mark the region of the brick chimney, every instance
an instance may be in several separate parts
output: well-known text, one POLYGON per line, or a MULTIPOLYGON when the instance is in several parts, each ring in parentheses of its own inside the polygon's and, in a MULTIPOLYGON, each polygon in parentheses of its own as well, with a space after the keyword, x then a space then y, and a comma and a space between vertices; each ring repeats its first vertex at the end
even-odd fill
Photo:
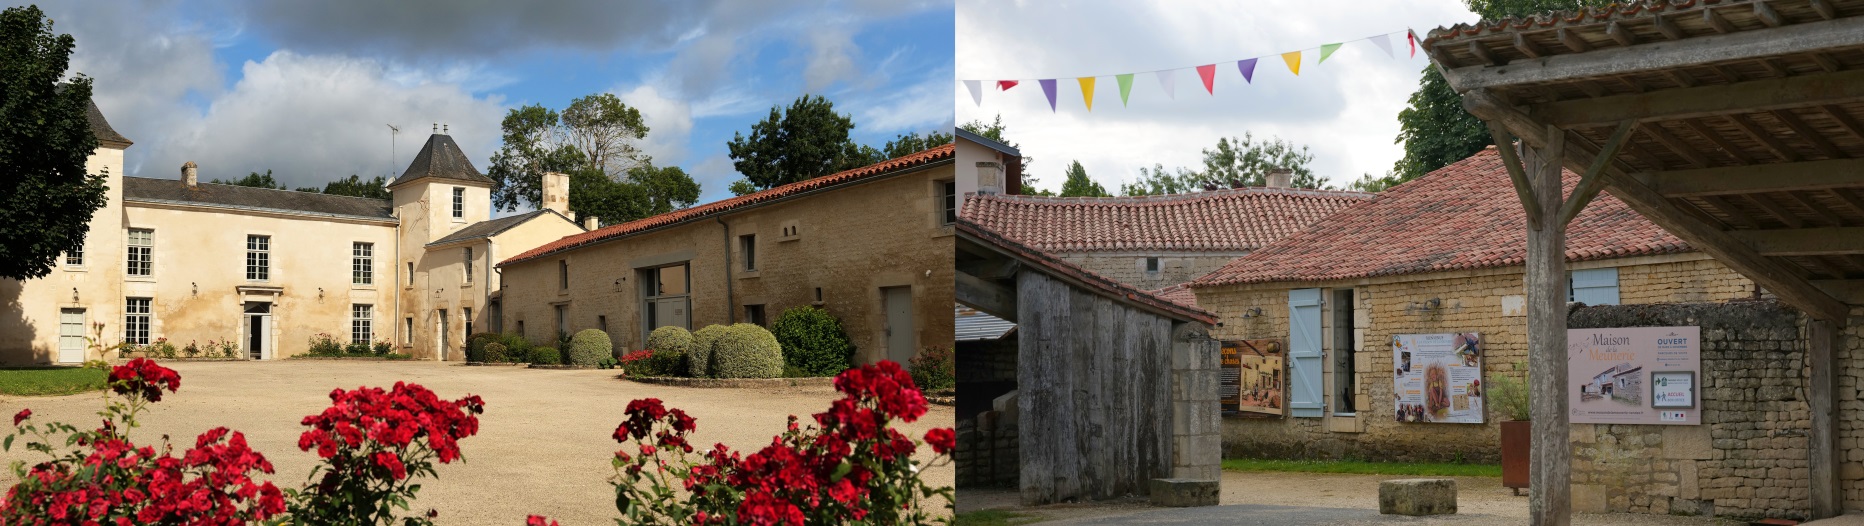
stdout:
POLYGON ((1293 176, 1292 170, 1284 168, 1278 168, 1269 171, 1265 176, 1265 186, 1272 188, 1287 188, 1291 187, 1293 176))
POLYGON ((549 209, 568 216, 570 212, 568 204, 569 178, 567 174, 555 172, 547 172, 543 174, 542 187, 542 199, 541 208, 549 209))
POLYGON ((997 194, 1003 191, 1002 175, 1004 171, 1000 163, 990 161, 976 162, 977 174, 977 194, 997 194))
POLYGON ((181 168, 181 180, 187 186, 191 188, 197 186, 198 178, 198 167, 196 163, 188 160, 181 168))

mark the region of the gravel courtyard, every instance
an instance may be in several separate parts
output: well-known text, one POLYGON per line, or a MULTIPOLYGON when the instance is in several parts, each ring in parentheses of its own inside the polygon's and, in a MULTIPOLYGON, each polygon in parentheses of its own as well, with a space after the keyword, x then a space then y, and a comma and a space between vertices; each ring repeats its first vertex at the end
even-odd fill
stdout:
MULTIPOLYGON (((296 448, 301 419, 328 406, 332 389, 391 385, 398 380, 419 383, 448 400, 475 393, 487 403, 479 434, 461 442, 466 462, 437 466, 439 480, 428 480, 415 503, 416 510, 438 509, 438 524, 522 525, 527 514, 545 514, 567 525, 613 524, 615 495, 606 480, 614 473, 609 460, 619 445, 610 438, 629 400, 655 396, 697 418, 696 449, 719 441, 740 451, 762 448, 781 430, 791 413, 807 422, 837 397, 831 388, 703 389, 648 385, 619 380, 611 370, 536 370, 512 367, 472 367, 424 362, 292 360, 266 362, 175 362, 165 364, 182 374, 182 389, 154 405, 131 436, 140 443, 152 444, 164 433, 172 437, 180 454, 202 432, 219 425, 244 432, 253 448, 265 454, 277 469, 271 479, 282 488, 300 486, 316 463, 316 455, 296 448)), ((85 427, 95 424, 101 395, 92 393, 60 397, 0 397, 0 414, 9 415, 30 406, 37 421, 61 420, 85 427)), ((902 430, 917 440, 930 428, 952 426, 953 409, 934 404, 926 416, 902 430)), ((955 474, 948 464, 930 469, 923 477, 933 485, 951 485, 955 474)), ((35 459, 16 446, 4 459, 35 459)), ((13 484, 10 471, 0 470, 0 483, 13 484)), ((922 448, 921 462, 931 459, 929 449, 922 448)))

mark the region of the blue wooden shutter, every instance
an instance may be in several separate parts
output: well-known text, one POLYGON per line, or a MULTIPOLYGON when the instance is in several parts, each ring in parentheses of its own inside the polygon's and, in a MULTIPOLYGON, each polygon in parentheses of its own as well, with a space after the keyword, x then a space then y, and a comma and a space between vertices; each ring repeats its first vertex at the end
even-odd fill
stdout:
POLYGON ((1320 289, 1296 289, 1289 292, 1290 327, 1289 346, 1290 370, 1288 386, 1288 404, 1293 417, 1321 417, 1324 409, 1321 342, 1322 328, 1320 289))
POLYGON ((1618 274, 1617 268, 1602 268, 1598 269, 1573 270, 1569 282, 1569 299, 1589 305, 1619 305, 1618 274))

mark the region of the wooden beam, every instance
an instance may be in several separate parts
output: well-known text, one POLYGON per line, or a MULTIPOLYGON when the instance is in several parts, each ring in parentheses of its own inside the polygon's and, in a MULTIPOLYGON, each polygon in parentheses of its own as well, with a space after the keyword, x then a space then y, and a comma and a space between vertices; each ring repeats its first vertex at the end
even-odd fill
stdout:
POLYGON ((1770 132, 1761 128, 1746 115, 1734 114, 1727 117, 1738 129, 1763 146, 1783 162, 1791 163, 1800 161, 1800 155, 1798 151, 1780 141, 1770 132))
POLYGON ((1703 168, 1714 166, 1701 153, 1696 151, 1687 143, 1677 138, 1661 126, 1653 123, 1652 125, 1645 127, 1645 131, 1654 139, 1680 156, 1694 167, 1703 168))
POLYGON ((1807 323, 1807 349, 1806 362, 1810 373, 1806 384, 1810 417, 1807 458, 1812 519, 1832 518, 1842 513, 1844 501, 1839 466, 1843 460, 1838 447, 1839 423, 1836 396, 1840 366, 1838 352, 1844 348, 1843 335, 1843 321, 1811 320, 1807 323))
POLYGON ((1764 256, 1807 256, 1864 254, 1864 227, 1827 227, 1819 228, 1744 230, 1730 232, 1731 236, 1754 249, 1758 253, 1764 256))
POLYGON ((957 302, 1004 320, 1016 322, 1018 314, 1016 289, 964 273, 954 273, 954 294, 957 302))
MULTIPOLYGON (((1652 72, 1672 68, 1719 62, 1753 60, 1766 57, 1797 55, 1816 51, 1864 45, 1864 17, 1849 17, 1766 30, 1741 32, 1587 51, 1591 47, 1565 27, 1557 31, 1568 48, 1578 45, 1587 49, 1574 49, 1574 53, 1498 66, 1479 65, 1455 68, 1447 72, 1446 79, 1458 93, 1479 88, 1541 83, 1652 72)), ((1714 13, 1713 9, 1705 9, 1704 13, 1714 13)))
POLYGON ((1724 34, 1734 33, 1736 28, 1712 8, 1705 8, 1703 15, 1704 22, 1713 28, 1717 33, 1724 34))
POLYGON ((1514 186, 1519 200, 1524 208, 1530 229, 1537 231, 1543 228, 1538 200, 1534 194, 1514 145, 1513 136, 1499 126, 1492 124, 1488 124, 1492 139, 1514 186))
POLYGON ((1809 4, 1812 9, 1820 15, 1823 20, 1830 20, 1836 18, 1836 13, 1835 9, 1829 0, 1810 0, 1809 4))
POLYGON ((1531 58, 1540 58, 1548 54, 1537 44, 1526 38, 1525 33, 1516 33, 1514 39, 1513 44, 1516 50, 1531 58))
POLYGON ((1495 66, 1504 65, 1506 62, 1499 59, 1489 51, 1489 49, 1479 41, 1471 40, 1467 46, 1470 53, 1484 63, 1491 66, 1495 66))
POLYGON ((1740 208, 1718 196, 1712 195, 1695 196, 1695 199, 1730 217, 1725 223, 1730 223, 1730 226, 1738 226, 1750 229, 1758 229, 1759 225, 1744 214, 1740 208))
POLYGON ((1787 110, 1776 110, 1771 112, 1773 116, 1795 132, 1801 139, 1811 144, 1824 156, 1829 159, 1838 159, 1848 157, 1832 143, 1821 133, 1808 124, 1797 114, 1787 110))
POLYGON ((1848 133, 1860 140, 1864 140, 1864 127, 1845 110, 1841 107, 1834 105, 1828 105, 1818 108, 1824 113, 1833 120, 1848 133))
POLYGON ((1531 112, 1535 117, 1568 129, 1608 126, 1625 118, 1636 118, 1643 122, 1696 118, 1807 107, 1844 104, 1864 101, 1864 69, 1824 75, 1809 75, 1748 81, 1740 83, 1668 90, 1652 93, 1619 95, 1536 105, 1531 112))
POLYGON ((1745 194, 1740 196, 1761 209, 1774 218, 1789 227, 1795 229, 1804 227, 1804 221, 1800 218, 1780 205, 1764 194, 1745 194))
MULTIPOLYGON (((1529 230, 1526 237, 1525 272, 1529 356, 1532 390, 1543 393, 1560 392, 1565 389, 1568 371, 1566 287, 1566 232, 1557 215, 1562 204, 1562 168, 1567 134, 1548 125, 1540 130, 1544 146, 1529 151, 1530 181, 1547 225, 1540 230, 1529 230)), ((1569 525, 1571 510, 1571 458, 1573 449, 1567 440, 1543 440, 1532 443, 1530 458, 1530 524, 1547 526, 1569 525)), ((1539 396, 1532 399, 1531 422, 1534 435, 1545 437, 1569 437, 1570 432, 1567 396, 1539 396)))
POLYGON ((1753 2, 1753 12, 1756 18, 1769 27, 1776 28, 1784 26, 1789 23, 1764 0, 1758 0, 1753 2))
POLYGON ((1556 30, 1556 36, 1559 41, 1574 53, 1584 53, 1589 51, 1593 48, 1584 38, 1569 30, 1568 28, 1563 27, 1556 30))
POLYGON ((1730 84, 1742 82, 1743 78, 1731 68, 1718 64, 1711 64, 1707 66, 1712 69, 1728 83, 1730 84))
POLYGON ((1853 305, 1864 305, 1864 279, 1826 279, 1824 280, 1811 280, 1814 285, 1836 298, 1853 305))
POLYGON ((1842 189, 1829 189, 1825 191, 1836 199, 1861 215, 1864 215, 1864 198, 1860 198, 1855 194, 1842 189))
POLYGON ((1746 151, 1730 141, 1726 137, 1710 128, 1698 118, 1680 121, 1693 132, 1713 143, 1725 154, 1732 158, 1739 164, 1754 164, 1753 160, 1747 155, 1746 151))
POLYGON ((1523 141, 1529 147, 1539 147, 1545 144, 1546 137, 1543 131, 1539 131, 1540 125, 1525 114, 1515 110, 1512 105, 1485 89, 1471 91, 1463 94, 1462 103, 1465 110, 1492 125, 1500 125, 1500 129, 1523 141), (1525 133, 1519 130, 1537 130, 1525 133))
POLYGON ((1604 187, 1605 176, 1604 171, 1608 168, 1620 149, 1625 145, 1638 126, 1634 121, 1627 120, 1621 123, 1601 147, 1583 174, 1580 182, 1562 207, 1559 217, 1561 228, 1569 224, 1604 187))
POLYGON ((1673 41, 1684 39, 1686 36, 1670 17, 1659 15, 1653 17, 1656 29, 1668 39, 1673 41))
POLYGON ((1836 59, 1825 53, 1817 52, 1809 53, 1809 57, 1822 69, 1828 73, 1835 73, 1843 69, 1843 65, 1836 59))
POLYGON ((1685 71, 1680 69, 1675 69, 1671 70, 1665 70, 1663 73, 1680 87, 1685 88, 1695 87, 1699 85, 1699 82, 1685 71))
POLYGON ((1636 177, 1667 197, 1747 194, 1765 192, 1807 191, 1855 188, 1864 188, 1864 179, 1858 176, 1864 173, 1864 160, 1843 159, 1801 162, 1641 173, 1636 177))
POLYGON ((1755 61, 1766 69, 1776 77, 1787 77, 1792 76, 1792 71, 1776 57, 1769 57, 1755 61))
POLYGON ((1803 192, 1784 192, 1783 194, 1796 203, 1806 208, 1831 226, 1845 226, 1845 221, 1829 207, 1819 204, 1803 192))
POLYGON ((1618 21, 1615 20, 1607 24, 1606 34, 1621 46, 1627 47, 1636 45, 1638 43, 1636 37, 1618 21))

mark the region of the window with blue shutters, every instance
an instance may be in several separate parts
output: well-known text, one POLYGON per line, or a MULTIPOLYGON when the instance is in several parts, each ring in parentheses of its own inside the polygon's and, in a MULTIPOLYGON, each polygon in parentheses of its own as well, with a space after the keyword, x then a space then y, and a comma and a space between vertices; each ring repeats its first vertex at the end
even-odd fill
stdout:
POLYGON ((1569 273, 1568 294, 1568 301, 1575 301, 1590 305, 1619 305, 1618 274, 1617 268, 1601 268, 1597 269, 1574 270, 1569 273))
POLYGON ((1321 289, 1292 289, 1289 294, 1290 332, 1288 343, 1290 373, 1287 387, 1288 405, 1293 417, 1321 417, 1324 409, 1323 387, 1321 289))

